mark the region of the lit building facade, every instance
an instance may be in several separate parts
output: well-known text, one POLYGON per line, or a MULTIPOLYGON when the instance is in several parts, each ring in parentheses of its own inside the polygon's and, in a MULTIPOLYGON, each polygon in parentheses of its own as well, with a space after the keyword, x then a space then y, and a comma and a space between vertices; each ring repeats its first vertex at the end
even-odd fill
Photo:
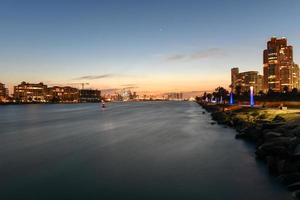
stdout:
POLYGON ((5 86, 5 84, 1 83, 0 84, 0 102, 4 102, 8 99, 9 93, 8 95, 8 90, 5 86))
POLYGON ((16 101, 25 102, 46 102, 47 86, 42 83, 36 83, 38 84, 33 83, 29 83, 23 82, 17 86, 14 87, 14 98, 16 101))
POLYGON ((83 89, 79 91, 79 94, 80 102, 97 102, 101 101, 101 91, 99 90, 85 89, 83 89))
POLYGON ((239 70, 239 68, 237 67, 233 68, 231 68, 231 87, 234 89, 236 86, 236 82, 238 78, 239 70))
POLYGON ((263 76, 261 75, 259 75, 258 71, 253 71, 239 72, 239 68, 232 68, 231 71, 231 86, 233 90, 234 93, 241 92, 241 93, 250 91, 250 86, 253 86, 254 90, 254 93, 257 94, 261 91, 263 90, 263 76), (238 86, 240 89, 240 91, 237 91, 238 86))
POLYGON ((55 86, 47 89, 46 100, 49 102, 64 102, 66 103, 79 102, 79 90, 76 88, 71 87, 67 86, 63 87, 55 86))
POLYGON ((292 85, 293 83, 292 87, 294 88, 297 88, 298 90, 299 86, 299 66, 298 64, 294 64, 292 67, 292 85))
POLYGON ((294 63, 293 58, 293 47, 287 45, 287 38, 280 38, 272 37, 267 43, 267 49, 265 49, 263 55, 263 59, 264 87, 265 90, 272 90, 276 92, 281 92, 287 89, 290 91, 294 88, 299 88, 298 78, 299 80, 299 66, 294 63))

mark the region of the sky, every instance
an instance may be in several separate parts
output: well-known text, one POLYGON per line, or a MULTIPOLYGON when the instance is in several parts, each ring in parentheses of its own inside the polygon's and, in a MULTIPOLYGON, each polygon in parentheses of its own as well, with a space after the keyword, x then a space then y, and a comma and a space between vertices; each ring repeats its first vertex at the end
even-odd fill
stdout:
POLYGON ((296 63, 300 63, 300 0, 251 0, 143 0, 105 0, 101 1, 53 0, 49 1, 41 0, 32 1, 0 0, 0 81, 11 87, 23 81, 32 82, 43 82, 48 85, 76 83, 89 83, 89 88, 108 89, 130 87, 139 92, 198 91, 210 90, 220 85, 226 87, 230 84, 230 67, 240 67, 240 71, 253 70, 262 71, 262 52, 271 36, 287 37, 289 44, 294 46, 294 59, 296 63))

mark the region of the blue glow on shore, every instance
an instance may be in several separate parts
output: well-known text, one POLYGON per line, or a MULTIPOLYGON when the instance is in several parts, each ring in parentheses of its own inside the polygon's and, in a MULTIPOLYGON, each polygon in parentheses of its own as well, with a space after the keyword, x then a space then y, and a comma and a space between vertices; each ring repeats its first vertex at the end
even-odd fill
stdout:
POLYGON ((255 103, 254 100, 253 87, 252 85, 250 88, 250 106, 253 107, 254 107, 255 103))

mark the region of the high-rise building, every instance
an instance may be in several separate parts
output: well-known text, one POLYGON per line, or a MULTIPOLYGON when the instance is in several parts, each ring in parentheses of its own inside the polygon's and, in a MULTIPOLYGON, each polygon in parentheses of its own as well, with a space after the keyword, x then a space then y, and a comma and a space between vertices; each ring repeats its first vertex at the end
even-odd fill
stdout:
POLYGON ((1 83, 0 84, 0 102, 2 102, 6 101, 6 100, 8 97, 8 90, 5 86, 5 84, 1 83))
POLYGON ((261 79, 263 79, 262 75, 259 75, 258 71, 248 71, 239 73, 239 68, 232 68, 231 71, 231 86, 233 90, 234 93, 241 92, 247 92, 250 90, 250 86, 252 86, 254 87, 254 91, 256 94, 262 90, 263 88, 263 83, 262 85, 263 80, 261 79), (237 88, 239 88, 239 91, 237 91, 237 88))
POLYGON ((299 67, 294 63, 293 58, 293 47, 287 45, 287 38, 280 38, 272 37, 267 43, 267 49, 264 50, 263 56, 264 70, 263 68, 264 76, 264 89, 267 90, 272 89, 273 91, 280 92, 286 90, 286 89, 291 90, 295 87, 295 89, 299 87, 298 81, 299 77, 299 67))
POLYGON ((34 84, 36 83, 29 83, 23 82, 17 86, 14 87, 14 98, 16 101, 25 102, 45 102, 46 100, 47 89, 47 85, 42 84, 44 83, 40 83, 34 84))
POLYGON ((299 66, 296 64, 295 63, 292 67, 292 82, 293 86, 291 87, 296 88, 298 89, 300 85, 299 84, 299 66))

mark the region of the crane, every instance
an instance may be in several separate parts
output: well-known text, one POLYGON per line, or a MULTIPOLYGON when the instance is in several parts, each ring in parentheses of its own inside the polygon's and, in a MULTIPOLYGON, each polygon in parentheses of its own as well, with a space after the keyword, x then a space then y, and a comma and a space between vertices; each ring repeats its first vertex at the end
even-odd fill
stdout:
POLYGON ((83 88, 84 90, 85 85, 89 85, 89 83, 71 83, 68 85, 80 85, 82 90, 83 88))

